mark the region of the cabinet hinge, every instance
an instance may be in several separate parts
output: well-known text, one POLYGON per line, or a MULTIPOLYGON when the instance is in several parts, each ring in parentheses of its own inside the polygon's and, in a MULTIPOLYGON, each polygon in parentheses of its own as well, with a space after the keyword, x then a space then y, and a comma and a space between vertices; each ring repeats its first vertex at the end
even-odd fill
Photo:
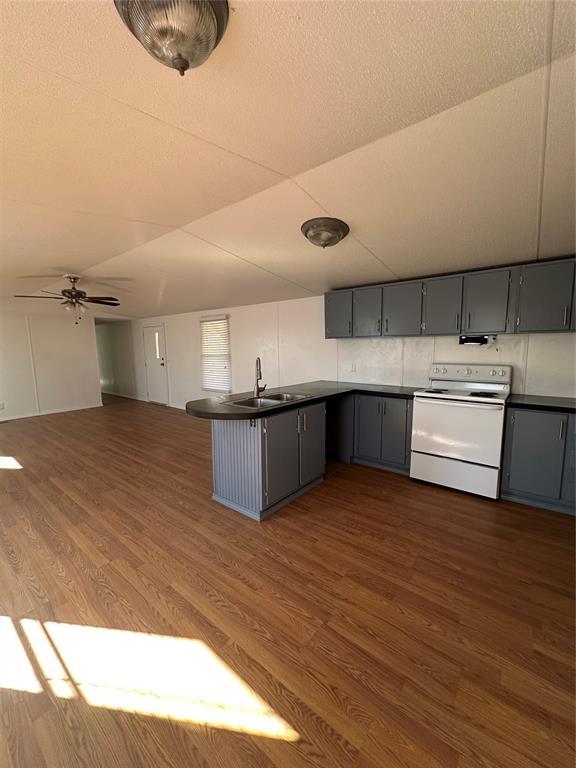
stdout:
POLYGON ((511 423, 514 424, 515 422, 515 417, 513 414, 511 417, 511 423))
POLYGON ((422 289, 422 295, 426 296, 426 288, 423 284, 422 289))
POLYGON ((421 330, 425 330, 426 328, 426 324, 427 323, 423 322, 421 324, 421 330))
POLYGON ((523 275, 521 275, 519 281, 519 285, 522 285, 523 283, 523 275))

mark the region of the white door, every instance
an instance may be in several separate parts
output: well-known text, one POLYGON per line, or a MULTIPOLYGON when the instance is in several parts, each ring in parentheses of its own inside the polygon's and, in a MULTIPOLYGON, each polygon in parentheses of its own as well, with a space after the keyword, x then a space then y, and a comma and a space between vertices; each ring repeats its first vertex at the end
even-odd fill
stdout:
POLYGON ((160 326, 150 326, 143 329, 148 396, 148 400, 152 402, 163 404, 167 404, 168 400, 168 390, 165 347, 165 341, 164 328, 161 324, 160 326))
POLYGON ((499 467, 502 441, 504 414, 504 406, 500 404, 479 403, 427 397, 428 398, 415 398, 413 412, 412 451, 495 467, 499 467))

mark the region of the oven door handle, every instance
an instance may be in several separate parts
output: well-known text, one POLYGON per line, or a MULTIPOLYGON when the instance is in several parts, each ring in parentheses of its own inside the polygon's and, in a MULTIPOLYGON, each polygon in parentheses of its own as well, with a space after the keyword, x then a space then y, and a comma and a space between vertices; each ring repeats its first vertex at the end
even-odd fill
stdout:
POLYGON ((484 404, 479 402, 469 403, 455 400, 424 397, 417 397, 415 398, 419 403, 432 402, 440 405, 449 406, 453 406, 467 408, 472 408, 484 410, 504 410, 504 404, 484 404))

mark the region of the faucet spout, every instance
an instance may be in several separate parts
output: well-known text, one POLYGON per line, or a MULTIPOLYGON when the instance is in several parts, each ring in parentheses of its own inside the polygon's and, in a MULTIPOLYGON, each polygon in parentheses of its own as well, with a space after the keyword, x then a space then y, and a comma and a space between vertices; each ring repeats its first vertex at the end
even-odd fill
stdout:
POLYGON ((254 399, 260 397, 261 393, 266 389, 266 385, 260 386, 259 382, 262 380, 261 366, 261 362, 260 357, 257 357, 255 367, 255 384, 253 392, 254 399))

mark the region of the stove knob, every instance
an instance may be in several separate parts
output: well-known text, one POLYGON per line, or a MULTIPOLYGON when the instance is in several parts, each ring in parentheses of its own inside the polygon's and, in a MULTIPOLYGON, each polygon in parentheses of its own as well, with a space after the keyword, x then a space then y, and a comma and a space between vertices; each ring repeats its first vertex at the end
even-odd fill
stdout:
POLYGON ((495 369, 491 369, 489 373, 490 373, 491 376, 495 376, 497 373, 497 371, 495 369))
POLYGON ((505 376, 505 371, 506 370, 502 369, 499 371, 499 375, 501 376, 505 376))
POLYGON ((442 368, 442 371, 440 371, 444 374, 448 373, 447 368, 442 368))
POLYGON ((436 374, 440 372, 440 369, 438 367, 434 367, 433 372, 434 373, 436 374))
POLYGON ((467 368, 465 372, 467 376, 472 374, 472 369, 468 368, 467 368))

